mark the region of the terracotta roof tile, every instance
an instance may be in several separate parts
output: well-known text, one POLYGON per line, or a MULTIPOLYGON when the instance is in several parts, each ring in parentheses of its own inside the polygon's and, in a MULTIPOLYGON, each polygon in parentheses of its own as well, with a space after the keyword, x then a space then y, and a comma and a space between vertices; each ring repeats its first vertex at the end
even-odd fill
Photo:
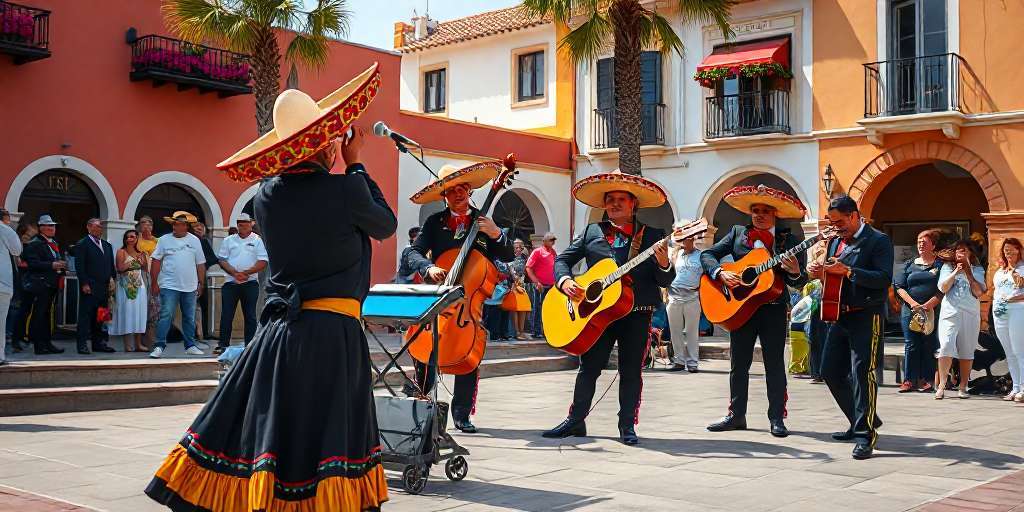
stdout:
POLYGON ((527 15, 522 5, 486 12, 462 18, 439 22, 433 32, 428 36, 395 49, 400 52, 407 53, 493 35, 520 30, 549 23, 551 23, 550 17, 539 18, 527 15))

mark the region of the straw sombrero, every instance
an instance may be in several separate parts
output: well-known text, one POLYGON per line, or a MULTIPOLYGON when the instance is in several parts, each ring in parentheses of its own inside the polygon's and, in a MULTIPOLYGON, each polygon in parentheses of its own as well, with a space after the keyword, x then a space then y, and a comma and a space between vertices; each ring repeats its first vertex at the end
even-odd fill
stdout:
POLYGON ((365 112, 381 87, 379 64, 374 63, 371 67, 318 102, 299 90, 289 89, 281 93, 276 100, 273 111, 274 128, 219 164, 217 168, 225 172, 232 180, 250 182, 263 178, 275 176, 298 163, 308 159, 331 144, 336 139, 341 137, 361 114, 365 112))
POLYGON ((604 209, 604 198, 606 193, 615 191, 628 192, 637 198, 637 208, 643 208, 658 207, 666 202, 667 196, 663 189, 657 184, 638 175, 626 174, 617 169, 611 172, 599 174, 585 178, 574 185, 572 191, 575 198, 586 205, 596 208, 604 209))
POLYGON ((479 188, 498 175, 502 167, 502 161, 486 161, 459 168, 449 164, 443 165, 438 174, 438 178, 410 197, 411 202, 418 204, 425 204, 443 199, 442 194, 444 190, 459 184, 465 183, 470 185, 473 190, 479 188))
POLYGON ((726 192, 723 199, 727 203, 741 212, 748 213, 754 204, 763 204, 776 208, 778 218, 795 219, 805 218, 806 209, 800 200, 782 191, 762 185, 754 186, 737 186, 726 192))
POLYGON ((194 215, 186 211, 176 211, 170 216, 165 216, 164 219, 167 222, 172 224, 176 222, 184 222, 189 224, 193 224, 198 222, 198 218, 194 215))

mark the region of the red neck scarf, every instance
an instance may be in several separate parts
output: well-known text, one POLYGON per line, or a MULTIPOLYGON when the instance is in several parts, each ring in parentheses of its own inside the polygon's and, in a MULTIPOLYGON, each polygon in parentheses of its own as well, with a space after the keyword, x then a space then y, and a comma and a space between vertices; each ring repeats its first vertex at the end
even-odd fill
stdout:
POLYGON ((770 230, 765 230, 752 227, 747 230, 747 248, 754 248, 754 242, 760 240, 763 244, 765 248, 772 252, 774 251, 774 236, 770 230))

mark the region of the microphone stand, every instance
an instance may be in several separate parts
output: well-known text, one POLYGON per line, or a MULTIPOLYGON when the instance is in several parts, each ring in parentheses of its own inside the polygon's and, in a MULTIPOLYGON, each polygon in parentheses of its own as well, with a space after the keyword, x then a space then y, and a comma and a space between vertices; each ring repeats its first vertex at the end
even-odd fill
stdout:
POLYGON ((440 179, 436 173, 426 164, 424 160, 422 147, 418 147, 420 153, 418 156, 413 152, 411 152, 407 146, 400 141, 394 140, 396 148, 402 153, 407 154, 413 158, 436 179, 440 179))

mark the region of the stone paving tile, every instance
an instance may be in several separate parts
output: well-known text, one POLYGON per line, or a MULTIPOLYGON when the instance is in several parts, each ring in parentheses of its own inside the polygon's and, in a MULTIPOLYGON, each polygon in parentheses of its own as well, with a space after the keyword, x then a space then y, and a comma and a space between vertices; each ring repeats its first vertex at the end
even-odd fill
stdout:
POLYGON ((56 500, 4 486, 0 486, 0 512, 87 512, 95 510, 70 503, 56 500))
MULTIPOLYGON (((644 401, 637 430, 642 440, 640 447, 625 447, 616 439, 617 388, 615 384, 587 419, 590 437, 559 440, 542 439, 539 432, 563 420, 571 394, 574 371, 484 379, 481 384, 476 422, 481 434, 455 436, 471 451, 469 476, 462 482, 449 482, 437 465, 422 496, 405 494, 392 471, 389 511, 677 510, 890 511, 906 511, 965 488, 1024 468, 1024 446, 1007 425, 1020 425, 1024 409, 985 399, 936 402, 927 394, 898 395, 892 386, 881 388, 879 411, 885 423, 876 458, 867 462, 850 459, 851 444, 832 442, 828 433, 846 426, 825 387, 791 379, 789 385, 790 437, 779 440, 768 435, 763 375, 752 375, 747 432, 709 433, 703 427, 723 415, 728 396, 727 362, 709 361, 700 374, 644 372, 644 401)), ((0 418, 0 483, 112 512, 142 512, 162 510, 141 494, 150 476, 202 406, 182 406, 0 418)), ((598 395, 613 382, 614 372, 605 372, 598 384, 598 395)), ((993 501, 1009 490, 993 482, 987 496, 993 501)))

